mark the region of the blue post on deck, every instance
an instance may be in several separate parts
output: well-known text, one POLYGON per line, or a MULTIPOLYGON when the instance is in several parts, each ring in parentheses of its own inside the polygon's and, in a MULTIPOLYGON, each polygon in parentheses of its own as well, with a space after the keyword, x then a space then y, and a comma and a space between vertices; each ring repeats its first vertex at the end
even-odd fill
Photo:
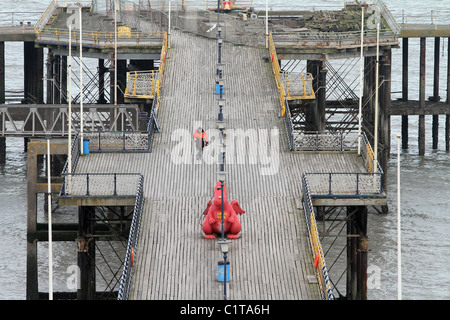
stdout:
POLYGON ((83 154, 89 154, 89 140, 84 140, 83 143, 83 154))
MULTIPOLYGON (((218 264, 218 281, 220 282, 224 282, 225 276, 225 272, 224 263, 223 261, 219 261, 218 264)), ((229 282, 230 280, 230 263, 228 260, 226 263, 226 282, 229 282)))

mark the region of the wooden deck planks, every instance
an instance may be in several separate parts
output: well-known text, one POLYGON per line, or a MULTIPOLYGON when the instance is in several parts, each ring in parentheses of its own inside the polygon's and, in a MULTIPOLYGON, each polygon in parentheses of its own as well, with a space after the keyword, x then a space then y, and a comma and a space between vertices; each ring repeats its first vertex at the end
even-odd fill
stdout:
MULTIPOLYGON (((217 281, 217 263, 222 257, 216 240, 202 239, 202 213, 213 193, 218 165, 196 160, 192 150, 183 154, 179 165, 174 162, 173 150, 179 146, 183 134, 189 135, 183 146, 192 147, 191 137, 194 130, 199 125, 208 130, 214 129, 218 111, 215 90, 215 66, 217 58, 217 42, 175 31, 172 36, 172 43, 164 77, 162 94, 158 116, 163 131, 155 136, 152 154, 91 154, 80 158, 77 172, 141 172, 144 176, 145 205, 134 270, 131 299, 222 299, 223 285, 217 281)), ((307 275, 313 274, 311 258, 303 213, 297 204, 301 196, 301 174, 305 172, 352 171, 359 169, 354 155, 334 153, 322 154, 288 152, 283 122, 279 115, 277 92, 270 65, 262 60, 265 50, 225 44, 223 50, 224 57, 225 99, 224 113, 227 124, 227 146, 231 142, 229 132, 238 130, 268 132, 278 129, 278 145, 273 174, 262 175, 262 169, 269 167, 258 159, 255 164, 250 160, 253 154, 244 154, 243 161, 238 154, 227 153, 227 183, 229 200, 237 199, 246 212, 241 218, 243 228, 240 239, 233 240, 229 255, 231 262, 231 279, 228 290, 230 299, 318 299, 317 287, 308 283, 307 275)))

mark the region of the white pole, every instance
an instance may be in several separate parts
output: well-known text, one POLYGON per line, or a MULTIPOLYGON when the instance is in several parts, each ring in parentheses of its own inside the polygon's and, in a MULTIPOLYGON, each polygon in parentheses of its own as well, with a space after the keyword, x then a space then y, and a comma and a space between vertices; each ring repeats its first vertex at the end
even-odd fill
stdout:
POLYGON ((114 105, 117 105, 117 0, 116 0, 114 4, 114 15, 115 35, 115 46, 114 63, 115 61, 114 70, 114 105))
POLYGON ((51 195, 51 172, 50 149, 50 141, 51 140, 47 139, 47 165, 48 187, 48 240, 49 244, 48 249, 49 250, 48 254, 49 262, 48 260, 49 266, 49 300, 53 300, 53 276, 52 241, 52 211, 51 200, 52 202, 51 195))
POLYGON ((268 0, 266 0, 266 17, 265 21, 266 27, 266 48, 268 48, 268 39, 269 35, 268 30, 268 0))
POLYGON ((397 243, 398 265, 398 300, 402 300, 402 284, 401 280, 402 280, 401 257, 401 216, 400 203, 401 205, 400 196, 400 141, 401 135, 397 133, 397 145, 398 149, 397 164, 397 221, 397 243))
POLYGON ((378 108, 379 110, 378 103, 378 95, 379 75, 379 28, 380 26, 378 22, 377 24, 377 39, 376 60, 376 73, 375 98, 375 117, 374 132, 375 130, 374 137, 374 172, 377 172, 378 166, 377 167, 378 145, 378 108))
POLYGON ((72 35, 71 37, 72 30, 72 26, 70 23, 69 28, 69 57, 68 62, 69 76, 69 80, 68 109, 68 124, 69 128, 68 133, 68 170, 69 176, 67 176, 67 185, 69 191, 70 187, 71 178, 70 174, 72 173, 72 158, 71 149, 72 141, 71 137, 72 133, 72 117, 71 119, 72 111, 72 56, 72 35))
POLYGON ((361 125, 362 119, 362 97, 363 75, 363 44, 364 22, 364 7, 362 7, 361 10, 361 33, 360 64, 360 82, 359 91, 360 89, 359 96, 359 103, 358 124, 358 155, 361 155, 361 129, 362 123, 361 125))
POLYGON ((168 23, 168 48, 170 48, 170 41, 171 25, 171 0, 169 0, 169 6, 168 23))
POLYGON ((80 5, 79 17, 80 19, 80 133, 81 131, 80 138, 81 146, 80 148, 81 154, 84 154, 84 147, 83 143, 84 139, 83 130, 84 130, 83 109, 83 66, 82 57, 83 59, 82 50, 82 5, 80 5))

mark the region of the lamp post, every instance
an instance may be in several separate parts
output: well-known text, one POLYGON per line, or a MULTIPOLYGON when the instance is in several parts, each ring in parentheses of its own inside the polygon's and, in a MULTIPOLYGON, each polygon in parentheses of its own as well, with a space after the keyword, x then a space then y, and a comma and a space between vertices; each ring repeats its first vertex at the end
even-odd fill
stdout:
MULTIPOLYGON (((222 219, 221 241, 225 240, 224 239, 224 203, 223 198, 224 194, 223 189, 224 191, 224 185, 225 181, 226 173, 227 172, 223 171, 223 166, 221 166, 221 171, 217 172, 217 176, 221 186, 221 221, 222 219)), ((223 153, 222 155, 222 160, 223 158, 223 153)))
POLYGON ((219 240, 219 245, 220 249, 223 254, 223 259, 224 259, 223 263, 224 271, 224 282, 223 280, 224 285, 223 292, 224 296, 224 300, 227 300, 226 286, 227 280, 227 264, 229 264, 229 261, 227 261, 227 257, 229 249, 229 244, 232 242, 228 240, 221 240, 220 242, 219 240))

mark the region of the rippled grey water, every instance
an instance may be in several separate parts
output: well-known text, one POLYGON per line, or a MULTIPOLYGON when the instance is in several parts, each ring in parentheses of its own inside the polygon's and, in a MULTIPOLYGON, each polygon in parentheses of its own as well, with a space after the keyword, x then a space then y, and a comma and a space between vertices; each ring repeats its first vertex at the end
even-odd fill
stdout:
MULTIPOLYGON (((444 119, 440 119, 440 133, 439 150, 431 150, 431 118, 426 118, 427 131, 426 135, 427 143, 425 156, 418 156, 417 137, 417 117, 410 117, 410 149, 401 151, 402 211, 402 237, 403 299, 450 299, 450 273, 448 269, 450 262, 450 218, 449 214, 450 184, 450 156, 445 151, 443 135, 444 119)), ((0 253, 0 299, 25 299, 26 283, 26 156, 23 150, 23 140, 19 138, 7 138, 7 162, 0 166, 0 253)), ((397 266, 396 169, 397 163, 396 134, 401 132, 400 117, 392 117, 392 146, 389 167, 388 196, 390 213, 385 215, 373 213, 369 214, 369 265, 379 268, 380 275, 378 284, 373 288, 369 288, 369 299, 397 299, 397 266)), ((397 0, 384 1, 400 23, 403 9, 409 21, 430 22, 432 8, 439 23, 450 23, 450 12, 446 1, 434 0, 415 1, 397 0)), ((7 90, 23 89, 22 46, 16 43, 6 43, 6 53, 8 61, 6 68, 7 79, 14 79, 6 83, 7 90)), ((2 4, 0 19, 1 24, 11 17, 4 14, 15 10, 17 18, 21 15, 17 12, 40 12, 49 4, 49 0, 20 1, 4 0, 2 4)), ((64 250, 58 250, 61 244, 55 244, 55 278, 67 279, 67 268, 76 263, 74 254, 75 244, 65 244, 64 250)), ((418 42, 410 39, 410 99, 418 98, 418 71, 418 42)), ((393 60, 393 79, 392 88, 393 92, 401 90, 401 49, 394 49, 393 60)), ((316 1, 308 0, 297 2, 306 7, 342 8, 344 0, 328 0, 316 1)), ((442 51, 441 66, 441 97, 446 98, 447 39, 445 39, 442 51)), ((429 41, 427 56, 427 87, 426 94, 431 95, 432 91, 433 53, 433 44, 429 41)), ((45 256, 46 246, 40 244, 39 251, 45 253, 39 260, 39 269, 42 275, 39 291, 47 291, 46 277, 47 261, 45 256)), ((270 7, 274 9, 292 7, 291 2, 279 0, 270 0, 270 7)), ((69 212, 61 211, 54 214, 55 221, 69 221, 73 215, 69 212)), ((67 290, 65 281, 56 281, 55 290, 67 290)), ((39 219, 46 220, 42 200, 38 207, 41 211, 39 219)), ((264 7, 265 2, 254 0, 256 6, 264 7)), ((399 95, 393 94, 393 100, 399 95)))

